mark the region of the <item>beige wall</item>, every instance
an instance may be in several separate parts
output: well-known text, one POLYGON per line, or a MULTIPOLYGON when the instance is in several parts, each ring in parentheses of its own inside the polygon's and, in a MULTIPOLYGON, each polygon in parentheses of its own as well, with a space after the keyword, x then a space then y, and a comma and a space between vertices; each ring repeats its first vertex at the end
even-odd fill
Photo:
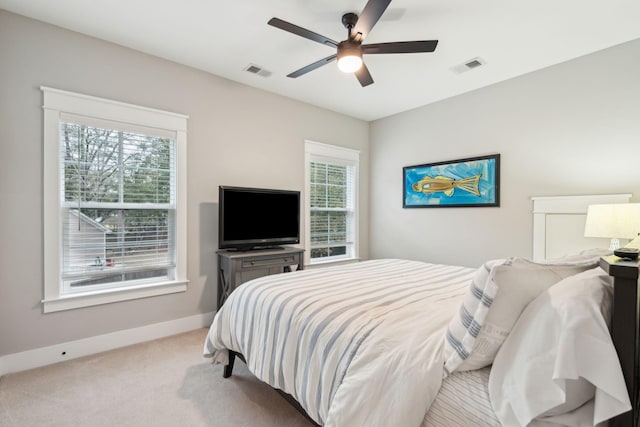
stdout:
POLYGON ((361 256, 368 257, 368 160, 369 125, 365 122, 245 86, 177 64, 19 16, 0 10, 0 181, 2 237, 0 241, 0 356, 83 338, 214 311, 216 298, 217 202, 217 185, 229 185, 304 190, 304 139, 361 150, 361 256), (188 292, 48 314, 42 314, 43 276, 42 94, 39 89, 41 85, 189 115, 188 130, 188 292))
POLYGON ((371 181, 370 258, 393 257, 475 266, 487 259, 510 256, 531 256, 532 236, 531 196, 616 193, 634 193, 633 201, 640 201, 640 41, 631 42, 437 103, 373 122, 371 126, 371 181), (501 153, 501 208, 464 208, 402 209, 402 167, 407 166, 482 155, 501 153))

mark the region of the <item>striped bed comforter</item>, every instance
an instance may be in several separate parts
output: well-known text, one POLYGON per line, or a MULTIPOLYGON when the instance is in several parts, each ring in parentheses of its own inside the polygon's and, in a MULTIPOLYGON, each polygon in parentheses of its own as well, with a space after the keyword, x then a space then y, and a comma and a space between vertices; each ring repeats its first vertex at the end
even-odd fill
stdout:
POLYGON ((244 354, 250 370, 257 378, 293 396, 316 422, 328 426, 383 426, 388 425, 419 426, 441 385, 443 370, 442 350, 446 328, 468 286, 475 269, 403 260, 376 260, 336 267, 302 271, 262 277, 244 284, 234 291, 217 314, 207 336, 203 353, 218 363, 228 363, 228 349, 244 354))

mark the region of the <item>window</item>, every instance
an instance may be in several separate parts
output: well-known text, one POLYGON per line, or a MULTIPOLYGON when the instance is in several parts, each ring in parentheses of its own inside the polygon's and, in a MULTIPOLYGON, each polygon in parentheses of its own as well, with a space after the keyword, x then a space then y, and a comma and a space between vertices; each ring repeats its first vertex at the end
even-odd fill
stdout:
POLYGON ((306 255, 310 264, 337 260, 353 259, 357 257, 357 183, 359 151, 307 141, 305 145, 307 178, 306 193, 306 255))
POLYGON ((185 203, 186 120, 185 116, 42 87, 44 94, 45 124, 45 201, 44 205, 45 229, 45 312, 56 311, 186 290, 185 267, 186 242, 185 203))

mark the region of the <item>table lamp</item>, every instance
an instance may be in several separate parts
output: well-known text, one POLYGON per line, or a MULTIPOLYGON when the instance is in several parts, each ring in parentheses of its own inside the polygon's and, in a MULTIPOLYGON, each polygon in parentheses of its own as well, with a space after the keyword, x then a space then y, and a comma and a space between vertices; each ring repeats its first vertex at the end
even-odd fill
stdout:
POLYGON ((619 239, 634 239, 640 234, 640 203, 630 203, 628 204, 618 204, 590 205, 588 208, 584 236, 589 237, 607 238, 611 239, 609 249, 612 251, 620 247, 619 239))

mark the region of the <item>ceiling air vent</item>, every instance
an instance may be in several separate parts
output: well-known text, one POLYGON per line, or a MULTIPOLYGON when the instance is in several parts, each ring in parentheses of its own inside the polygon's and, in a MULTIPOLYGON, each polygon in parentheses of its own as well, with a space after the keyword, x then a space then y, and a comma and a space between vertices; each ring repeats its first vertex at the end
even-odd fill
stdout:
POLYGON ((467 67, 471 69, 482 65, 482 63, 476 59, 473 60, 465 64, 467 67))
POLYGON ((244 68, 244 71, 264 77, 268 77, 273 73, 257 65, 253 64, 249 64, 248 66, 244 68))
POLYGON ((462 73, 474 69, 475 69, 487 64, 482 58, 476 57, 456 66, 452 67, 451 70, 457 73, 462 73))

